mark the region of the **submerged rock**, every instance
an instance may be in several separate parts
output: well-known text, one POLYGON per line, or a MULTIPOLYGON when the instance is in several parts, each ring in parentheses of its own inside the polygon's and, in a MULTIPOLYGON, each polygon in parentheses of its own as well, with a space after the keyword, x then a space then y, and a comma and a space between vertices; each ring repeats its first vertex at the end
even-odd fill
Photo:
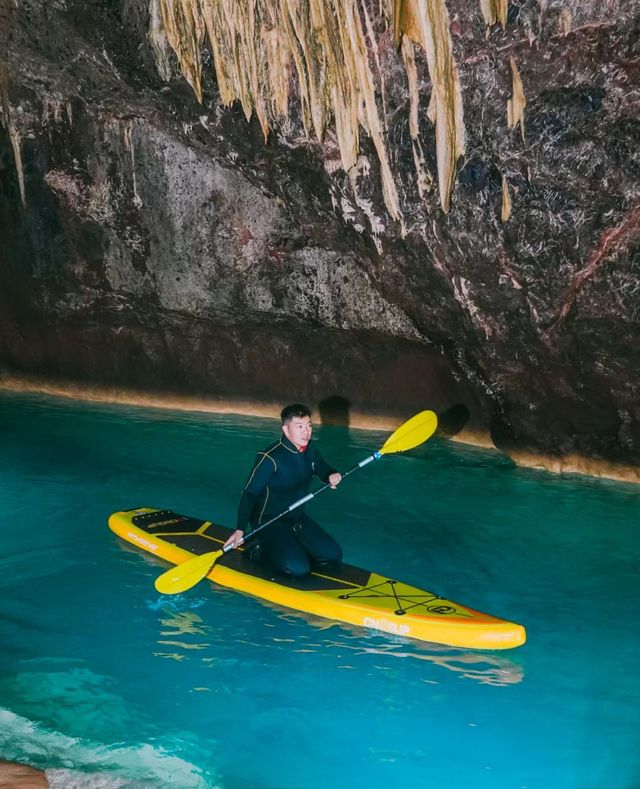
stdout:
POLYGON ((344 401, 360 412, 402 415, 426 406, 447 414, 446 434, 489 432, 494 444, 518 456, 583 457, 632 466, 640 464, 639 347, 640 229, 639 14, 623 2, 476 3, 448 0, 429 21, 421 1, 384 4, 363 0, 338 4, 351 24, 348 41, 336 42, 328 17, 321 31, 308 3, 295 4, 297 16, 268 18, 272 3, 260 0, 253 22, 238 10, 235 39, 205 14, 208 3, 194 4, 191 23, 169 16, 176 3, 135 0, 29 0, 0 12, 3 123, 0 129, 0 301, 0 361, 8 371, 101 386, 268 402, 281 400, 344 401), (224 53, 239 46, 236 56, 257 70, 231 73, 224 53), (352 106, 354 118, 331 115, 352 106), (458 114, 444 124, 447 107, 458 114))

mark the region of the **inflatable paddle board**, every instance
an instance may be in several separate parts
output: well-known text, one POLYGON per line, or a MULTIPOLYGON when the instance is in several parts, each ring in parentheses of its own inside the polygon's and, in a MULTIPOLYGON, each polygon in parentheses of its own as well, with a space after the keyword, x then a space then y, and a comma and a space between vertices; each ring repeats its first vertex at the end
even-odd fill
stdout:
MULTIPOLYGON (((245 548, 225 553, 216 563, 207 577, 217 584, 250 594, 280 605, 319 616, 418 640, 474 649, 507 649, 522 645, 526 639, 525 627, 466 607, 432 593, 370 571, 342 563, 332 574, 313 573, 306 578, 293 580, 272 576, 269 571, 249 560, 245 548)), ((220 549, 233 530, 206 521, 181 515, 171 511, 143 507, 114 513, 109 517, 109 526, 118 536, 141 549, 175 565, 202 554, 220 549)))

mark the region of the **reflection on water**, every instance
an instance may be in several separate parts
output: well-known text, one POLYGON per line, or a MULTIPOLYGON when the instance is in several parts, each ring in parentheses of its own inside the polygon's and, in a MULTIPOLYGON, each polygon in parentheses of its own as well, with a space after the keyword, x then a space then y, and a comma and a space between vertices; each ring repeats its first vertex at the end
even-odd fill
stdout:
POLYGON ((152 655, 156 657, 168 659, 178 662, 184 661, 186 656, 182 654, 178 653, 157 652, 153 652, 152 655))
POLYGON ((209 644, 189 644, 184 642, 176 641, 163 641, 161 640, 157 642, 164 646, 171 646, 191 650, 198 650, 203 649, 209 646, 209 644))
POLYGON ((390 655, 394 657, 414 659, 427 661, 453 672, 458 673, 465 679, 471 679, 483 684, 495 686, 511 685, 520 683, 524 677, 524 672, 521 666, 504 657, 484 652, 476 652, 454 648, 443 647, 434 644, 432 647, 434 654, 414 652, 402 652, 398 651, 364 648, 363 652, 390 655), (438 654, 442 650, 445 654, 438 654))
POLYGON ((205 628, 202 618, 192 611, 181 612, 175 611, 170 613, 167 617, 160 620, 162 625, 172 630, 161 630, 161 635, 165 636, 189 634, 196 635, 205 634, 205 628))
MULTIPOLYGON (((158 645, 174 647, 178 652, 155 652, 154 656, 181 661, 195 651, 215 649, 217 644, 233 640, 236 646, 258 647, 263 650, 284 649, 294 654, 328 653, 340 649, 347 650, 352 658, 363 656, 379 656, 427 662, 480 684, 498 687, 519 684, 524 678, 523 666, 503 655, 487 651, 476 651, 436 644, 427 644, 402 637, 318 617, 302 612, 292 611, 260 599, 255 599, 256 608, 251 610, 255 619, 251 626, 252 632, 260 621, 266 629, 277 632, 265 636, 264 640, 245 639, 237 623, 230 621, 218 628, 208 625, 201 616, 190 610, 164 610, 165 616, 159 620, 162 628, 160 636, 192 636, 194 640, 157 640, 158 645), (276 614, 276 622, 263 620, 259 609, 263 605, 276 614), (291 626, 299 628, 294 637, 283 630, 291 626), (301 624, 309 628, 307 632, 300 631, 301 624), (330 640, 325 633, 330 629, 333 636, 330 640), (321 639, 314 639, 314 634, 323 634, 321 639)), ((342 665, 341 668, 357 668, 357 659, 354 665, 342 665)), ((208 662, 216 660, 203 655, 203 660, 208 662)), ((173 603, 191 604, 187 599, 173 603)), ((424 679, 425 682, 438 683, 433 679, 424 679)), ((203 601, 194 600, 199 606, 203 601)))
POLYGON ((273 604, 265 603, 277 612, 281 620, 291 622, 296 619, 301 619, 317 631, 323 631, 332 628, 343 633, 345 637, 339 640, 328 641, 324 640, 318 647, 322 649, 339 647, 351 650, 357 655, 363 654, 428 661, 433 664, 459 674, 466 679, 471 679, 483 684, 498 686, 519 684, 524 679, 524 671, 522 666, 502 654, 483 651, 476 651, 436 644, 427 644, 403 637, 342 623, 338 623, 301 612, 284 611, 273 604), (366 641, 375 640, 375 646, 370 646, 366 641), (352 639, 358 643, 348 643, 352 639))
MULTIPOLYGON (((159 623, 164 629, 160 630, 160 636, 200 636, 207 634, 207 628, 199 615, 190 610, 185 611, 171 610, 164 609, 165 616, 160 618, 159 623)), ((195 643, 179 640, 168 640, 159 638, 156 643, 163 647, 172 647, 179 650, 194 651, 206 649, 212 645, 207 641, 195 643)), ((155 657, 167 658, 178 661, 184 660, 185 655, 180 652, 163 652, 152 652, 155 657)))

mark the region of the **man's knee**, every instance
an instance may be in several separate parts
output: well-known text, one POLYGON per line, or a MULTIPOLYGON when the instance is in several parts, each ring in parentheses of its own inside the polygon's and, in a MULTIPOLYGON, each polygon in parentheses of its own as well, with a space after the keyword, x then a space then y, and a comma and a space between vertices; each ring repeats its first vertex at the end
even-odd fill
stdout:
POLYGON ((280 546, 280 550, 273 550, 265 551, 262 558, 262 563, 268 566, 271 571, 281 576, 294 579, 304 577, 310 573, 311 569, 309 558, 304 551, 297 546, 291 547, 287 550, 280 546))
POLYGON ((294 579, 302 578, 310 574, 311 568, 308 559, 301 557, 286 557, 280 559, 278 567, 276 571, 283 576, 294 579))
POLYGON ((300 526, 297 535, 299 541, 308 555, 312 558, 314 564, 328 565, 339 564, 342 560, 342 549, 336 540, 316 523, 307 518, 305 522, 300 526))

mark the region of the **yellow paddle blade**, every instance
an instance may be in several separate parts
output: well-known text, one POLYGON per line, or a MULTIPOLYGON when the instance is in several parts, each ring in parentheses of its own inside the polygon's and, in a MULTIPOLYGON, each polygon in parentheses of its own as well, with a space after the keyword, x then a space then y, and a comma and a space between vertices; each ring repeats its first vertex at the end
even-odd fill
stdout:
POLYGON ((423 443, 432 436, 436 429, 438 423, 436 414, 432 411, 426 410, 415 415, 398 428, 387 440, 383 446, 379 451, 381 455, 398 452, 406 451, 416 447, 423 443))
POLYGON ((158 577, 154 584, 157 591, 163 594, 176 594, 190 589, 207 575, 218 558, 223 554, 223 550, 212 551, 193 558, 173 567, 158 577))

